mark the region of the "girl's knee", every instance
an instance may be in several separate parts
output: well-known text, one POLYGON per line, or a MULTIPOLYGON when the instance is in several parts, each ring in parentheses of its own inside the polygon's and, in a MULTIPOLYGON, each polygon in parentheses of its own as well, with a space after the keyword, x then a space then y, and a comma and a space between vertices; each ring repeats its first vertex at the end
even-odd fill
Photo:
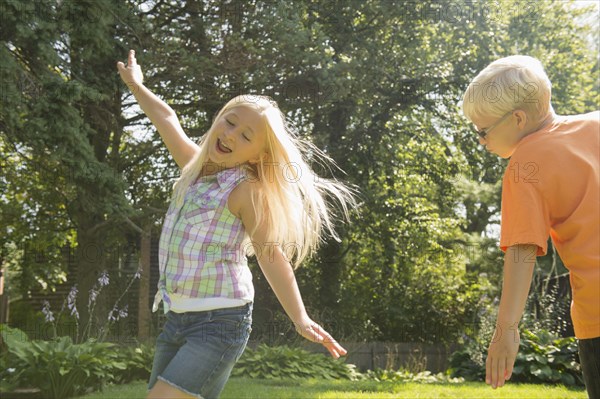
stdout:
POLYGON ((148 394, 146 399, 198 399, 176 388, 161 380, 158 380, 148 394))

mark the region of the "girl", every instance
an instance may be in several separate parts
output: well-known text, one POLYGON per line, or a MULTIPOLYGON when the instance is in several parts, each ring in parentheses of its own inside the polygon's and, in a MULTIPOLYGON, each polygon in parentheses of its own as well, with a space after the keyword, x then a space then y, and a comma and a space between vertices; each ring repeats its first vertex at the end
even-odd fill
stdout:
POLYGON ((318 247, 323 227, 336 238, 332 218, 323 198, 326 193, 338 198, 347 219, 347 204, 354 204, 351 191, 339 182, 318 178, 306 163, 302 152, 310 151, 312 156, 331 161, 319 149, 295 138, 276 104, 264 96, 238 96, 228 102, 218 113, 211 127, 198 145, 185 135, 173 110, 144 86, 141 68, 136 62, 134 51, 130 49, 127 66, 118 61, 117 67, 123 81, 129 86, 142 109, 156 127, 182 173, 175 185, 173 197, 164 222, 159 248, 160 279, 153 309, 162 301, 167 320, 157 342, 148 398, 217 398, 222 390, 234 365, 244 351, 251 329, 251 316, 254 291, 245 255, 255 255, 266 278, 299 334, 312 341, 323 344, 335 359, 344 355, 347 351, 307 315, 294 275, 291 263, 296 267, 318 247))

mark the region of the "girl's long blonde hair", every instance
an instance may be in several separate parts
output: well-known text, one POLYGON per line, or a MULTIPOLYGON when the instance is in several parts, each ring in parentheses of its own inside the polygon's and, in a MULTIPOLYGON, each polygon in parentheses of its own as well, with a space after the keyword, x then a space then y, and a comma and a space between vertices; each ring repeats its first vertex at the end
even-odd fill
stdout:
MULTIPOLYGON (((326 201, 326 197, 333 197, 340 204, 344 219, 349 220, 349 206, 355 206, 354 190, 339 181, 320 177, 314 173, 307 160, 307 155, 320 164, 335 166, 335 162, 310 142, 300 139, 275 102, 268 97, 251 95, 241 95, 230 100, 217 114, 211 127, 200 141, 200 152, 183 168, 181 176, 174 186, 174 200, 181 207, 187 188, 197 179, 208 160, 208 139, 213 133, 215 124, 224 113, 238 107, 247 107, 258 113, 264 122, 266 134, 266 154, 256 163, 242 165, 246 172, 260 187, 256 190, 252 190, 252 199, 256 220, 256 226, 267 224, 267 242, 271 245, 279 245, 290 262, 296 268, 308 256, 315 252, 322 240, 323 229, 339 242, 340 238, 335 231, 333 210, 326 201)), ((252 246, 246 245, 248 254, 254 254, 252 246)), ((250 231, 248 235, 252 236, 254 232, 250 231)))

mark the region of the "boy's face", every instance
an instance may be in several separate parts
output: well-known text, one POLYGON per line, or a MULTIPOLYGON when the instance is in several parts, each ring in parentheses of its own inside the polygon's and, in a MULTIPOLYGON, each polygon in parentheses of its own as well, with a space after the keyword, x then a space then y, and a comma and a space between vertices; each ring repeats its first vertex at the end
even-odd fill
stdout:
POLYGON ((231 168, 246 163, 254 163, 258 162, 266 147, 266 134, 262 117, 255 111, 246 107, 237 107, 227 111, 216 121, 209 145, 209 149, 208 156, 211 161, 225 168, 231 168))
POLYGON ((522 137, 522 130, 520 127, 519 116, 515 111, 503 117, 494 117, 474 118, 472 121, 478 131, 486 130, 485 137, 479 137, 480 144, 485 146, 486 150, 495 154, 503 158, 509 158, 513 153, 519 141, 522 137))

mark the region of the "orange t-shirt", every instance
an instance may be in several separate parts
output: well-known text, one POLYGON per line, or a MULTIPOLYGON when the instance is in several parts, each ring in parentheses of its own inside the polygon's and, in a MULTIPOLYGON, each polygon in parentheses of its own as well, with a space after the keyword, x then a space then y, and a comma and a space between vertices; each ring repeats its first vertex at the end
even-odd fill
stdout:
POLYGON ((537 256, 545 255, 547 248, 547 239, 550 235, 559 255, 569 271, 572 291, 571 312, 576 338, 584 339, 600 337, 600 111, 582 115, 568 116, 557 116, 554 122, 540 130, 523 138, 519 143, 511 158, 503 178, 501 232, 500 247, 504 251, 511 246, 519 244, 533 244, 538 246, 537 256))

